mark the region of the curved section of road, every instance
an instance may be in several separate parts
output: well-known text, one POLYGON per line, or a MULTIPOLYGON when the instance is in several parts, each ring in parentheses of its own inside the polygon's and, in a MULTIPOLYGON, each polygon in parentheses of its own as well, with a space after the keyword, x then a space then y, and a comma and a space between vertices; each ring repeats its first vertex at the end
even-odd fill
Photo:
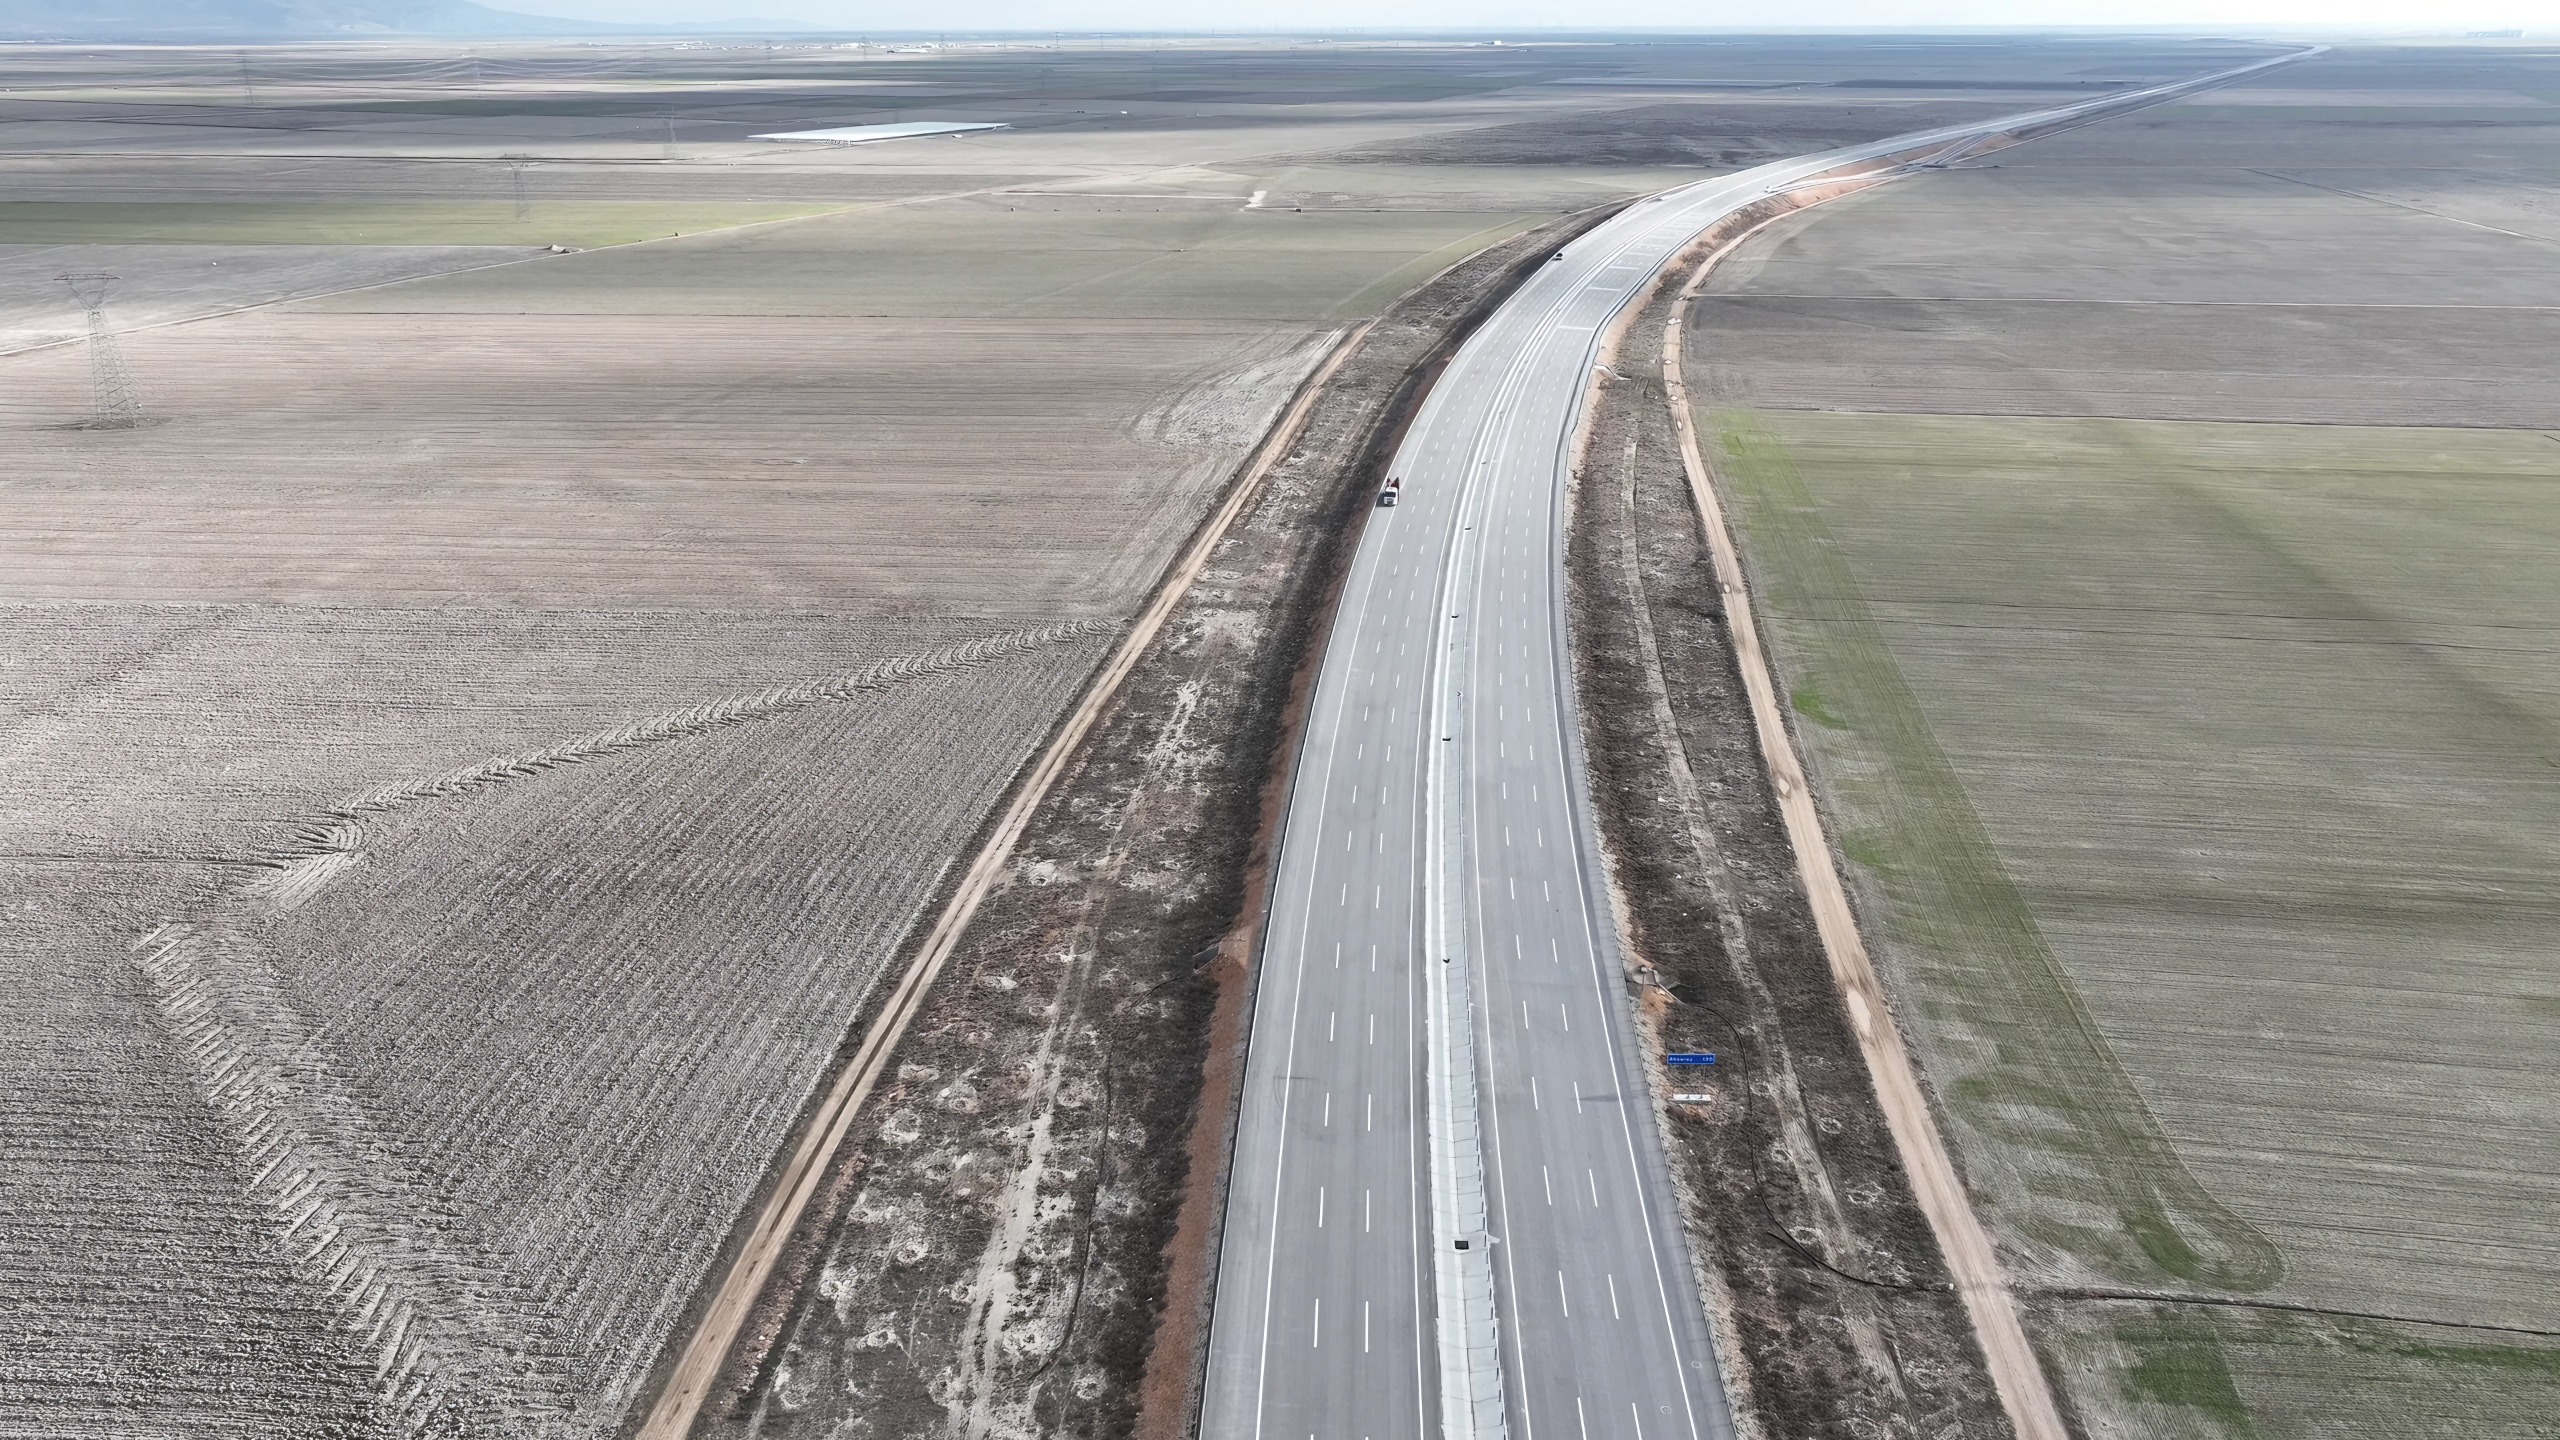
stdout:
MULTIPOLYGON (((1426 1436, 1726 1440, 1733 1428, 1653 1122, 1581 767, 1563 573, 1566 482, 1588 387, 1613 319, 1705 231, 1772 194, 1873 161, 1940 161, 1992 137, 2105 117, 2299 59, 2306 50, 2173 85, 1825 152, 1699 183, 1634 206, 1560 252, 1465 343, 1427 401, 1394 461, 1403 503, 1377 513, 1362 539, 1319 673, 1272 891, 1222 1249, 1200 1433, 1226 1440, 1378 1440, 1426 1436)), ((2048 1397, 2012 1414, 2028 1437, 2062 1434, 2048 1397)))

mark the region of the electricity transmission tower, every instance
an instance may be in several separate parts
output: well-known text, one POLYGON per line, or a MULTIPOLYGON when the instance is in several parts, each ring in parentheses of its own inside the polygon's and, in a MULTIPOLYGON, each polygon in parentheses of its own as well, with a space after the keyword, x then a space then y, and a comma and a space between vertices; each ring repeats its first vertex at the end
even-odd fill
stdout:
POLYGON ((515 154, 504 157, 512 178, 515 221, 522 222, 530 219, 530 205, 526 174, 532 162, 530 155, 515 154))
POLYGON ((123 429, 141 426, 144 418, 136 384, 107 318, 104 305, 110 288, 118 276, 92 273, 58 276, 86 311, 96 413, 86 428, 99 429, 123 429))

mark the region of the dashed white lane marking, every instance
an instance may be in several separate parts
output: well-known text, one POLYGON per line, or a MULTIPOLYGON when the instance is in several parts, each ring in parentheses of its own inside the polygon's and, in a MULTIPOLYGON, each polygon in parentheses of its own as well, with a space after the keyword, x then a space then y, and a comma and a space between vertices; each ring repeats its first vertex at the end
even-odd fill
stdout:
POLYGON ((1556 1277, 1558 1282, 1559 1296, 1563 1317, 1569 1319, 1571 1314, 1569 1299, 1564 1272, 1559 1270, 1556 1277))
POLYGON ((1542 1109, 1539 1099, 1539 1091, 1536 1076, 1530 1076, 1529 1083, 1532 1097, 1533 1109, 1542 1109))
POLYGON ((1337 1039, 1338 1012, 1328 1011, 1328 1043, 1335 1043, 1337 1039))
POLYGON ((1554 1203, 1551 1176, 1547 1166, 1541 1165, 1542 1183, 1545 1189, 1546 1201, 1551 1207, 1554 1203))
MULTIPOLYGON (((1313 1301, 1311 1324, 1311 1348, 1321 1348, 1321 1301, 1320 1297, 1313 1301)), ((1310 1440, 1316 1440, 1311 1433, 1310 1440)))
POLYGON ((1329 1092, 1324 1096, 1322 1124, 1323 1128, 1329 1128, 1330 1122, 1330 1096, 1329 1092))
POLYGON ((1374 1131, 1374 1093, 1364 1095, 1364 1130, 1374 1131))
POLYGON ((1613 1319, 1622 1319, 1618 1299, 1614 1284, 1614 1277, 1613 1273, 1607 1276, 1609 1294, 1612 1311, 1613 1319))
POLYGON ((1318 1199, 1316 1210, 1316 1228, 1324 1228, 1325 1220, 1326 1187, 1319 1186, 1318 1199))
POLYGON ((1569 1010, 1565 1003, 1559 1002, 1560 1019, 1562 1030, 1566 1033, 1570 1033, 1570 1025, 1569 1010))
POLYGON ((1590 1198, 1592 1206, 1596 1210, 1599 1206, 1596 1190, 1596 1175, 1593 1170, 1587 1169, 1586 1174, 1590 1189, 1590 1198))

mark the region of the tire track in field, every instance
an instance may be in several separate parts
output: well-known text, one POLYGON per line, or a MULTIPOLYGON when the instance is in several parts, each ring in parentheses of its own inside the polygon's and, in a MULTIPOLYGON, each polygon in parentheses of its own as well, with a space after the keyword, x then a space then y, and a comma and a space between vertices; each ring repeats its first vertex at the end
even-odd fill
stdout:
POLYGON ((882 661, 847 674, 753 693, 642 718, 514 756, 489 758, 439 776, 399 783, 356 797, 297 830, 297 844, 260 861, 282 873, 259 881, 259 887, 283 903, 292 904, 345 864, 357 849, 364 819, 470 789, 535 775, 558 766, 581 763, 813 706, 843 701, 887 686, 1012 658, 1074 638, 1109 633, 1119 627, 1102 621, 1078 621, 997 635, 882 661))
POLYGON ((301 1279, 328 1297, 339 1340, 372 1363, 382 1433, 422 1436, 559 1434, 576 1410, 575 1340, 520 1279, 466 1238, 460 1215, 403 1177, 405 1165, 276 973, 233 935, 233 921, 301 903, 361 859, 366 821, 420 804, 972 668, 1005 662, 1118 627, 1086 620, 1000 634, 884 660, 851 672, 686 707, 361 794, 297 827, 292 842, 258 861, 266 870, 215 901, 205 914, 159 926, 137 943, 135 964, 157 1020, 238 1151, 247 1196, 270 1217, 272 1240, 301 1279))

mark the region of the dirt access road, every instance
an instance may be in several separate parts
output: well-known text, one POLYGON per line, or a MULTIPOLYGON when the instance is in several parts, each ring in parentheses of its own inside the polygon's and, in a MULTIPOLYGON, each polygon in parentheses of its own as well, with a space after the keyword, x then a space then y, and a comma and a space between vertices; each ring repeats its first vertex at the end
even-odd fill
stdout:
MULTIPOLYGON (((1779 701, 1739 557, 1696 435, 1680 367, 1680 311, 1676 308, 1666 326, 1661 362, 1690 487, 1711 551, 1733 650, 1804 891, 1906 1175, 1932 1227, 2013 1424, 2024 1440, 2065 1440, 2068 1430, 2023 1326, 1994 1249, 1964 1190, 1863 942, 1779 701)), ((1679 297, 1684 307, 1729 245, 1699 265, 1679 297)))

